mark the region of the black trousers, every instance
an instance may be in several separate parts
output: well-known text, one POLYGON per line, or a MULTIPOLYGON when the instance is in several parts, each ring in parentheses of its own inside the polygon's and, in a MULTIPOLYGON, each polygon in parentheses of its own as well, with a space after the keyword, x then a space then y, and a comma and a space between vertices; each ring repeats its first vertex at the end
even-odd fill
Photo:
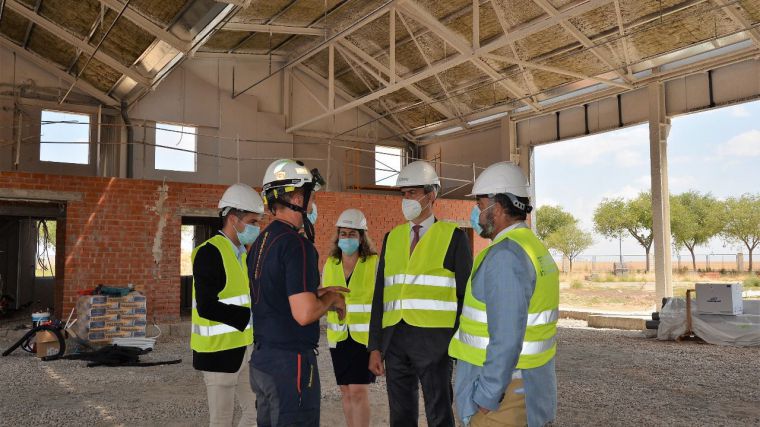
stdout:
POLYGON ((256 348, 250 360, 250 376, 251 388, 256 395, 257 423, 259 427, 319 427, 321 391, 315 351, 294 352, 264 346, 256 348))
POLYGON ((422 388, 427 421, 429 427, 453 427, 455 424, 452 407, 453 392, 452 387, 452 360, 448 355, 448 346, 452 333, 451 329, 418 328, 402 322, 394 327, 390 343, 385 354, 385 361, 387 388, 390 410, 390 423, 392 427, 418 426, 419 412, 419 384, 422 388))

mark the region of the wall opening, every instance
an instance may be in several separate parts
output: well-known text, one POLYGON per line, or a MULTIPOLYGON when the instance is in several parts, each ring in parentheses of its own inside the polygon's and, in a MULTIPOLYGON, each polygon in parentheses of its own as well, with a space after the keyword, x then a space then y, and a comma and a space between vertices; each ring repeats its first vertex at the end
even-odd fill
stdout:
POLYGON ((192 126, 178 125, 166 123, 157 123, 155 131, 155 164, 154 166, 156 170, 166 170, 184 172, 197 172, 197 128, 192 126))
POLYGON ((49 309, 53 313, 56 306, 56 284, 60 282, 62 270, 56 267, 63 249, 58 246, 64 240, 57 235, 58 225, 65 214, 65 208, 61 205, 53 203, 39 203, 8 201, 0 201, 0 317, 17 317, 24 318, 31 312, 49 309))
POLYGON ((391 186, 395 185, 397 176, 402 166, 402 148, 383 146, 375 146, 375 185, 387 186, 391 186))
POLYGON ((41 114, 40 139, 40 161, 79 164, 89 164, 90 138, 90 115, 48 110, 42 110, 41 114))
POLYGON ((220 228, 219 218, 209 217, 183 217, 181 226, 180 281, 180 314, 185 316, 190 315, 192 307, 192 295, 193 277, 191 256, 193 249, 207 240, 215 234, 220 228))

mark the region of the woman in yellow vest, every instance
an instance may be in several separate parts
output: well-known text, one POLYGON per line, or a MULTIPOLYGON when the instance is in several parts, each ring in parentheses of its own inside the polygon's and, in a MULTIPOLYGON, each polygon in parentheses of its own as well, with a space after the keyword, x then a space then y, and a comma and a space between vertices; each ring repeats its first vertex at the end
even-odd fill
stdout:
POLYGON ((367 233, 367 221, 362 212, 356 209, 348 209, 341 214, 336 224, 337 233, 331 253, 323 269, 323 286, 342 286, 350 288, 350 293, 346 294, 346 317, 342 322, 334 311, 327 314, 328 323, 327 336, 336 379, 341 391, 344 414, 349 427, 369 426, 370 415, 368 393, 368 384, 375 382, 375 376, 368 370, 369 356, 367 349, 369 326, 377 263, 377 254, 367 233))

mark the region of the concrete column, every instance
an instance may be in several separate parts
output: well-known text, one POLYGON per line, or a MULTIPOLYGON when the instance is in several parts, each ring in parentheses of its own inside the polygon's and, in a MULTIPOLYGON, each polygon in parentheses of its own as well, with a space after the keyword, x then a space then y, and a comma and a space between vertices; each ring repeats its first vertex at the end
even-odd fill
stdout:
POLYGON ((516 123, 510 119, 509 114, 501 119, 500 138, 500 160, 513 162, 519 164, 516 132, 516 123))
POLYGON ((650 146, 651 182, 654 246, 654 260, 656 280, 656 306, 660 308, 662 297, 673 297, 672 278, 672 266, 669 191, 668 182, 667 139, 670 128, 670 121, 666 116, 664 87, 660 82, 649 86, 648 90, 649 100, 649 124, 650 146))
POLYGON ((529 143, 518 142, 519 154, 518 166, 522 169, 523 173, 527 176, 530 184, 529 192, 531 204, 534 208, 529 217, 529 222, 535 233, 536 215, 535 174, 534 159, 534 147, 528 144, 529 143))

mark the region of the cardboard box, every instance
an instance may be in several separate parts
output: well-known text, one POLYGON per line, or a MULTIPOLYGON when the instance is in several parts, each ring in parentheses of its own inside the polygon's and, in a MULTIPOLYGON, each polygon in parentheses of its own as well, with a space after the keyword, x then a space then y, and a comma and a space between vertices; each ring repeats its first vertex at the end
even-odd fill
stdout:
POLYGON ((147 315, 147 311, 146 308, 120 308, 119 311, 121 318, 124 318, 124 316, 135 315, 142 315, 143 317, 147 315))
POLYGON ((146 308, 146 303, 147 302, 144 301, 140 302, 121 302, 119 307, 123 309, 142 308, 146 308))
POLYGON ((739 315, 743 313, 742 289, 742 285, 738 283, 696 283, 697 305, 697 312, 700 314, 710 314, 739 315))
POLYGON ((97 306, 102 305, 107 303, 108 297, 104 295, 89 295, 85 296, 81 296, 77 301, 78 305, 87 306, 97 306))
POLYGON ((119 319, 124 321, 129 320, 140 320, 145 321, 146 319, 146 314, 142 313, 143 314, 122 314, 124 313, 120 314, 119 319))
POLYGON ((134 291, 121 298, 123 303, 124 302, 128 303, 133 302, 141 302, 145 303, 146 301, 146 297, 139 292, 138 291, 134 291))
POLYGON ((42 357, 51 356, 58 354, 60 347, 58 340, 55 334, 51 332, 47 331, 39 331, 35 336, 36 351, 37 357, 42 358, 42 357))
POLYGON ((132 327, 139 326, 145 328, 147 324, 146 318, 142 317, 144 318, 128 319, 120 319, 118 322, 120 327, 132 327))

